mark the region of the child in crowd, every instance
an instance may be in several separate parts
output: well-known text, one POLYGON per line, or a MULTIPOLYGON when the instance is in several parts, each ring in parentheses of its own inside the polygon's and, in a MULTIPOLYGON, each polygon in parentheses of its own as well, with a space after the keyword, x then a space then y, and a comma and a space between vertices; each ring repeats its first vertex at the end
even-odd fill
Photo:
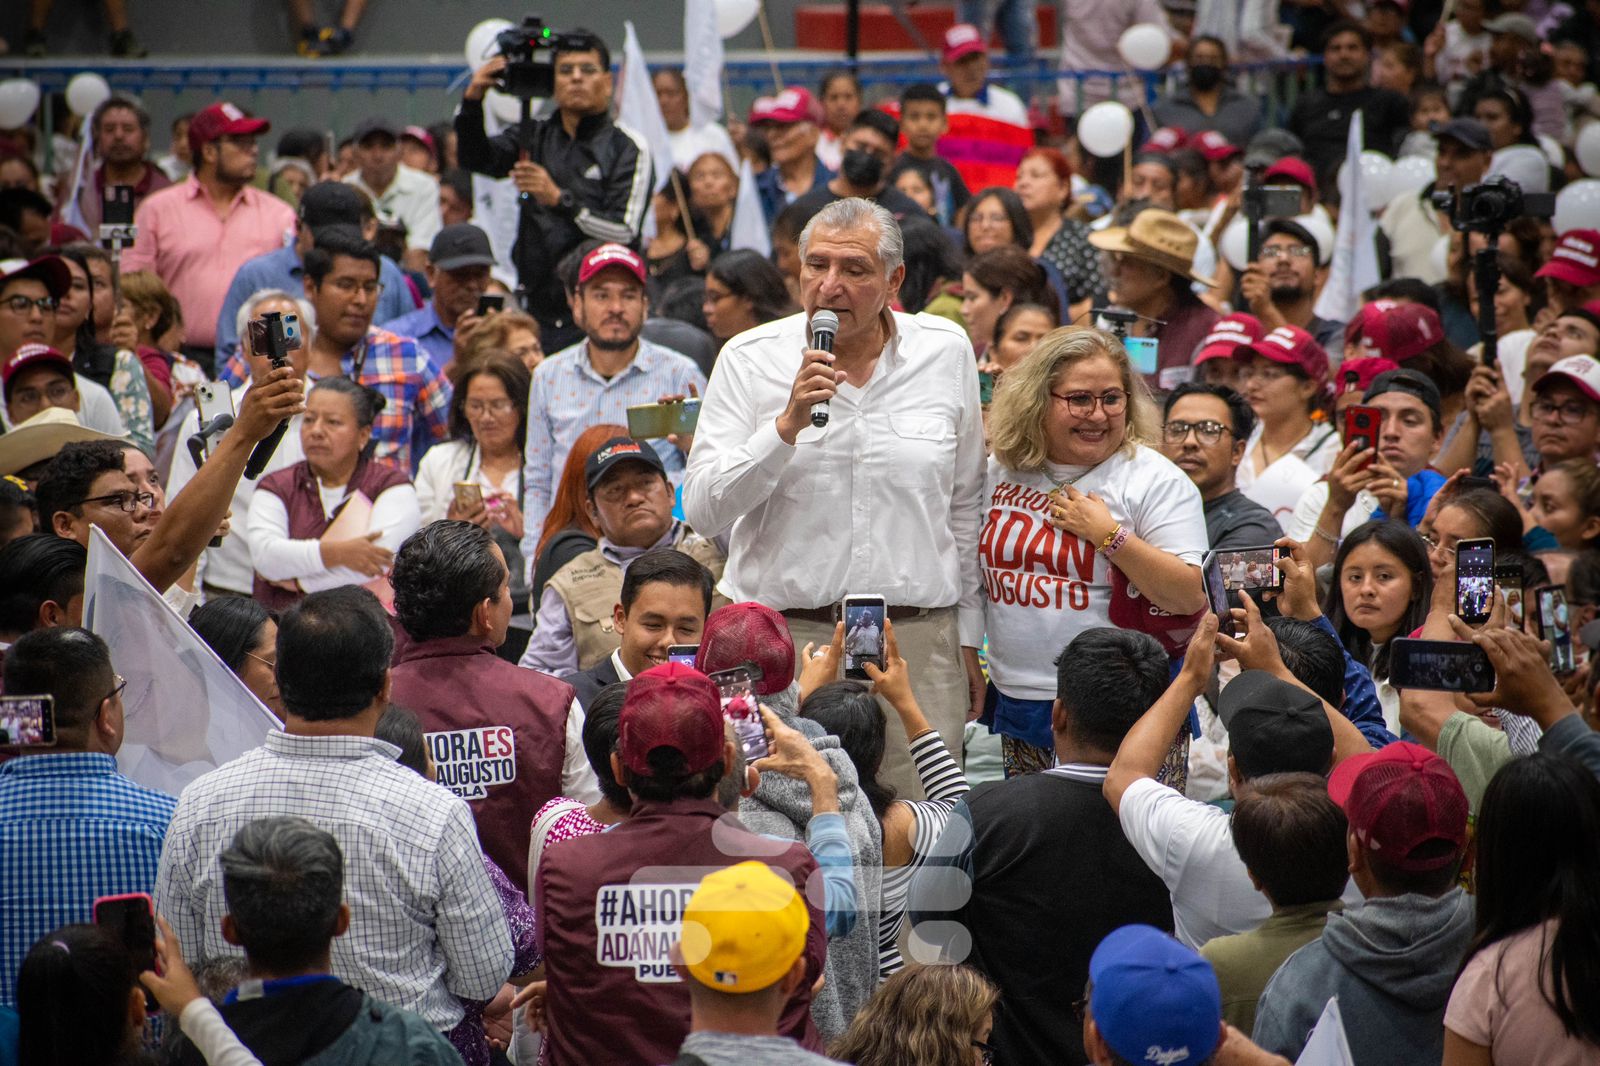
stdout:
POLYGON ((908 86, 901 96, 901 129, 906 145, 894 169, 897 175, 911 166, 920 171, 932 191, 934 207, 929 210, 941 225, 951 225, 958 211, 970 199, 970 193, 956 166, 937 155, 937 142, 948 130, 945 96, 935 87, 926 83, 908 86))
POLYGON ((1437 155, 1437 142, 1431 131, 1432 124, 1447 122, 1451 116, 1448 95, 1445 89, 1435 84, 1421 82, 1409 91, 1411 105, 1410 120, 1411 131, 1403 140, 1398 157, 1417 156, 1432 159, 1437 155))

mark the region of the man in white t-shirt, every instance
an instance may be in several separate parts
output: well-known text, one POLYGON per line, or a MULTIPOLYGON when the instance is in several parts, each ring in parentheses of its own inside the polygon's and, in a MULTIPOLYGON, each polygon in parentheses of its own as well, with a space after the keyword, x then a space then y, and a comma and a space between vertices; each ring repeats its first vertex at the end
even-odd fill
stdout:
POLYGON ((947 80, 938 87, 947 97, 947 114, 976 114, 1025 128, 1030 125, 1027 106, 1017 94, 1001 86, 990 84, 988 79, 990 63, 982 32, 971 24, 956 24, 945 32, 941 68, 947 80))
MULTIPOLYGON (((1234 794, 1254 776, 1297 771, 1326 775, 1335 760, 1335 718, 1349 731, 1356 729, 1292 676, 1277 653, 1276 641, 1256 617, 1245 642, 1216 635, 1215 620, 1209 616, 1188 647, 1184 665, 1170 687, 1129 732, 1107 774, 1104 790, 1129 842, 1172 893, 1176 938, 1197 949, 1214 937, 1251 930, 1271 914, 1271 903, 1255 888, 1234 846, 1228 814, 1214 805, 1192 799, 1154 779, 1172 739, 1209 682, 1215 656, 1213 641, 1245 663, 1274 664, 1272 670, 1247 668, 1223 689, 1216 709, 1229 734, 1228 779, 1234 794)), ((1367 745, 1359 736, 1350 750, 1367 745)))
POLYGON ((406 250, 402 265, 421 272, 427 265, 429 248, 442 226, 437 178, 400 162, 399 127, 384 117, 372 117, 361 122, 355 131, 354 140, 358 169, 344 179, 370 196, 379 216, 392 218, 406 225, 406 250))

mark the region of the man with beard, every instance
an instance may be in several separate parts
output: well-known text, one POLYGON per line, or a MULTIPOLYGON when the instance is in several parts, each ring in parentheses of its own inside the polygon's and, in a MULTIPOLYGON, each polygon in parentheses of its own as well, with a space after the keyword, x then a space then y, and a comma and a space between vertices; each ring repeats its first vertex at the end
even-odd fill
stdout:
POLYGON ((110 186, 131 185, 135 208, 150 194, 173 184, 161 170, 145 160, 149 145, 150 116, 140 105, 127 97, 111 96, 96 109, 90 122, 96 154, 102 163, 78 191, 78 208, 91 236, 96 234, 103 218, 104 190, 110 186))
POLYGON ((1336 199, 1335 182, 1339 165, 1347 153, 1349 121, 1353 113, 1362 112, 1364 124, 1364 144, 1391 157, 1410 128, 1410 107, 1406 97, 1392 90, 1377 88, 1370 84, 1372 38, 1364 25, 1346 19, 1331 26, 1322 40, 1326 88, 1302 95, 1292 111, 1286 128, 1300 138, 1305 147, 1305 157, 1318 176, 1323 199, 1336 199))
POLYGON ((799 213, 802 226, 825 205, 840 199, 856 197, 876 201, 902 222, 909 217, 927 219, 927 213, 899 189, 889 184, 887 176, 894 159, 900 130, 899 122, 880 110, 872 107, 857 114, 842 141, 842 160, 839 174, 794 201, 793 208, 799 213))
POLYGON ((1260 319, 1265 333, 1288 324, 1308 331, 1326 350, 1341 350, 1345 323, 1319 318, 1313 310, 1318 293, 1326 280, 1327 270, 1322 267, 1319 242, 1305 227, 1289 219, 1270 219, 1265 224, 1259 260, 1251 264, 1241 279, 1241 291, 1252 313, 1260 319))
MULTIPOLYGON (((525 483, 523 557, 529 569, 537 558, 542 524, 554 498, 568 453, 578 436, 590 426, 603 423, 627 424, 627 407, 702 394, 707 379, 691 359, 640 337, 649 309, 645 261, 636 251, 617 243, 597 246, 582 259, 573 301, 575 319, 584 330, 586 339, 547 358, 534 372, 528 407, 524 478, 525 483)), ((666 439, 650 441, 673 485, 681 484, 690 440, 666 439)))

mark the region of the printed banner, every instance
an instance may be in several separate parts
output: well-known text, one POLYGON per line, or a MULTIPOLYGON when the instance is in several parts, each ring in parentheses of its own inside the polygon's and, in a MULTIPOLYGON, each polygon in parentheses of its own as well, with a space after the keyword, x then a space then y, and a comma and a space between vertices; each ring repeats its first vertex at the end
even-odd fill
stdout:
POLYGON ((986 592, 990 602, 1058 611, 1088 609, 1095 576, 1096 546, 1050 524, 1044 516, 1050 504, 1049 493, 1004 481, 996 486, 978 544, 986 592))
POLYGON ((471 801, 487 798, 490 787, 513 783, 516 777, 514 730, 509 726, 487 726, 470 729, 427 733, 425 737, 436 772, 436 782, 463 799, 471 801))
POLYGON ((681 936, 683 911, 700 884, 694 883, 602 885, 596 895, 596 959, 600 965, 633 969, 637 980, 644 983, 676 983, 680 980, 670 963, 670 948, 681 936))

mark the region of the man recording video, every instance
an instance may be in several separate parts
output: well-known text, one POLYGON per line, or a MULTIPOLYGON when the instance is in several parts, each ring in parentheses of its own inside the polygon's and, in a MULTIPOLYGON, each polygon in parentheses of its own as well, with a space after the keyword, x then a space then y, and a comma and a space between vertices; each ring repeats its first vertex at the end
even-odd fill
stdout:
POLYGON ((608 48, 599 37, 584 29, 552 34, 530 18, 519 28, 502 34, 502 53, 475 70, 455 117, 460 165, 491 177, 511 177, 521 194, 519 229, 512 255, 527 296, 527 309, 540 322, 543 350, 558 351, 583 339, 552 266, 586 238, 636 246, 650 195, 652 167, 648 150, 640 136, 613 124, 608 116, 613 86, 608 48), (539 89, 537 67, 553 72, 555 113, 544 119, 529 119, 490 138, 484 128, 484 96, 491 87, 507 88, 529 100, 528 88, 539 89), (513 64, 504 53, 509 44, 518 56, 513 64), (507 38, 521 34, 526 48, 507 38))

